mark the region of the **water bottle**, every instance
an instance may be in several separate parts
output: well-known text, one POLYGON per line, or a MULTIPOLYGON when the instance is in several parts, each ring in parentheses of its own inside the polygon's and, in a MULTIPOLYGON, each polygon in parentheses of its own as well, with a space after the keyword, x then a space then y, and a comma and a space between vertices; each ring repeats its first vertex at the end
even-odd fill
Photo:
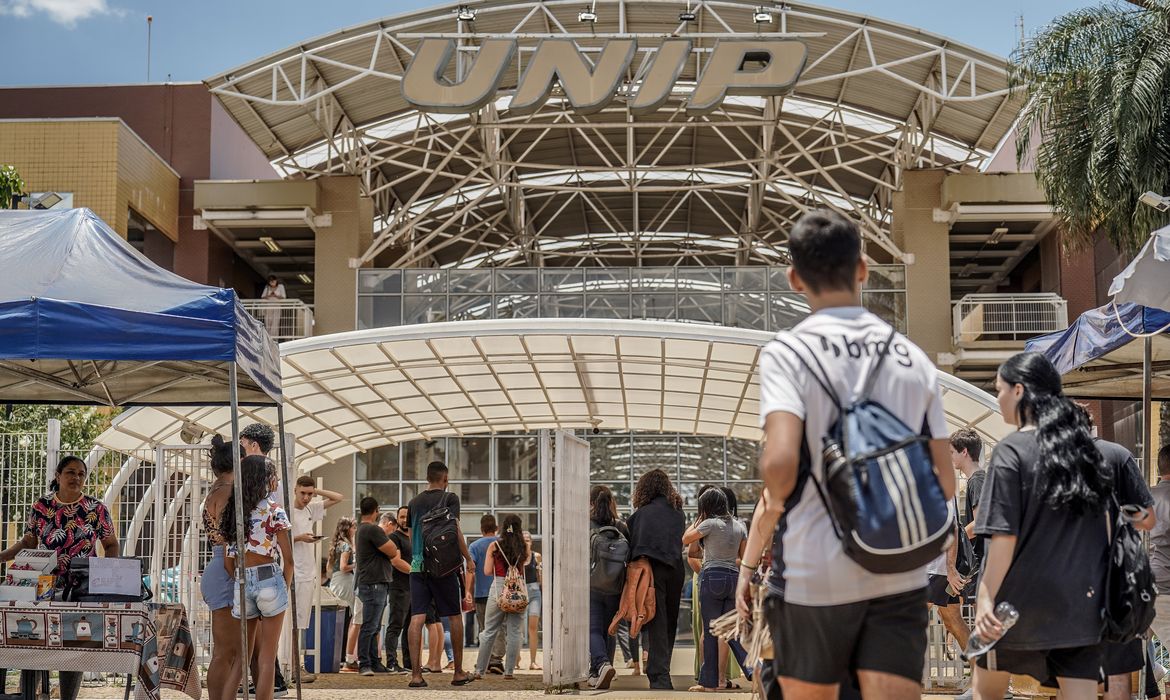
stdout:
MULTIPOLYGON (((1005 601, 999 603, 994 610, 994 614, 1003 627, 1005 635, 1018 621, 1019 613, 1015 607, 1005 601)), ((967 660, 976 658, 988 652, 998 640, 982 640, 978 634, 972 633, 964 655, 967 660)))

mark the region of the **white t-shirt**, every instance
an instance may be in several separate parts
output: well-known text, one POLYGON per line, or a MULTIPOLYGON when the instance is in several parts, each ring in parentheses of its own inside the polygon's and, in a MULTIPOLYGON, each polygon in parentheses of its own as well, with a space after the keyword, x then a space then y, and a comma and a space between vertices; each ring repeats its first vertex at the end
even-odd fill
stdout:
POLYGON ((294 505, 290 512, 290 519, 292 523, 293 551, 294 561, 294 577, 296 581, 314 581, 318 578, 319 566, 314 553, 316 543, 295 541, 297 536, 313 532, 313 523, 323 521, 325 514, 325 508, 322 500, 316 499, 311 501, 305 508, 298 508, 294 505))
POLYGON ((946 561, 947 553, 945 550, 944 553, 931 562, 927 567, 927 574, 930 576, 938 576, 936 575, 946 576, 947 572, 946 561))
POLYGON ((262 299, 281 300, 286 299, 286 293, 284 285, 282 283, 278 283, 275 287, 265 284, 261 297, 262 299))
MULTIPOLYGON (((782 562, 774 563, 783 577, 785 601, 800 605, 823 606, 847 604, 916 590, 926 586, 926 566, 899 574, 873 574, 846 556, 814 484, 807 481, 797 504, 785 514, 781 545, 782 562)), ((849 403, 860 391, 880 345, 887 339, 892 327, 860 306, 824 309, 807 317, 793 329, 813 350, 825 368, 842 403, 849 403)), ((803 418, 815 477, 822 479, 821 441, 836 416, 836 409, 804 365, 776 339, 763 348, 760 360, 760 413, 762 426, 768 414, 782 410, 803 418)), ((933 438, 946 438, 947 432, 936 368, 923 351, 899 333, 877 377, 871 396, 910 427, 925 426, 933 438)), ((789 339, 810 360, 805 347, 789 339)))

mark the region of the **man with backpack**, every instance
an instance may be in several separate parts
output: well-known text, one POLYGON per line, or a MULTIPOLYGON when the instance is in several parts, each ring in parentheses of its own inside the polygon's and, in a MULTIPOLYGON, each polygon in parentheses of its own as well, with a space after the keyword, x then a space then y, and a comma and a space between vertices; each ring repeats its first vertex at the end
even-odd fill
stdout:
POLYGON ((413 498, 407 507, 412 539, 412 565, 410 577, 411 617, 408 639, 412 669, 411 689, 428 687, 422 675, 421 635, 428 609, 433 604, 439 617, 449 621, 454 657, 454 676, 451 685, 462 686, 471 682, 471 676, 463 670, 463 606, 472 607, 471 576, 463 577, 463 569, 471 570, 474 564, 459 525, 460 507, 459 496, 448 491, 448 468, 443 462, 433 461, 427 467, 427 489, 413 498))
POLYGON ((764 485, 764 513, 752 523, 755 532, 743 557, 738 592, 742 599, 759 562, 764 533, 775 531, 770 587, 784 596, 769 596, 766 609, 785 700, 836 699, 840 679, 855 670, 865 699, 918 700, 927 639, 926 565, 945 549, 954 533, 953 497, 955 486, 937 371, 924 352, 861 305, 860 293, 868 273, 857 225, 838 214, 816 210, 799 219, 789 237, 791 289, 805 294, 813 314, 766 346, 760 355, 760 410, 765 442, 759 464, 764 485))

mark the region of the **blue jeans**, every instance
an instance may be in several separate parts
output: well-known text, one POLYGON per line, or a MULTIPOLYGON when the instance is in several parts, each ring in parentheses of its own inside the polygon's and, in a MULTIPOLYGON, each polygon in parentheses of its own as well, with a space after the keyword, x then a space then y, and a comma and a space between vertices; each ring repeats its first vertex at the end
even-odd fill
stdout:
POLYGON ((590 675, 595 675, 604 663, 611 663, 611 656, 613 649, 613 639, 608 633, 608 628, 614 616, 618 612, 621 598, 620 594, 603 594, 590 591, 589 608, 589 637, 590 675))
POLYGON ((527 619, 524 612, 506 613, 500 609, 497 603, 499 594, 503 587, 503 577, 495 577, 487 601, 485 615, 485 626, 480 636, 476 672, 481 675, 486 674, 495 642, 503 627, 505 635, 504 673, 509 676, 514 672, 519 654, 522 624, 527 619))
MULTIPOLYGON (((698 683, 705 688, 715 688, 718 684, 719 669, 718 658, 718 638, 710 632, 710 625, 712 621, 735 608, 735 591, 738 579, 738 572, 723 568, 710 568, 701 570, 699 583, 700 593, 700 609, 703 627, 703 660, 698 683)), ((732 639, 728 644, 737 661, 749 677, 746 661, 746 651, 738 641, 732 639)))
POLYGON ((389 584, 385 583, 361 584, 356 589, 356 594, 362 603, 363 613, 359 635, 358 646, 359 668, 372 668, 376 662, 380 662, 380 653, 378 647, 378 636, 384 611, 388 601, 389 584))

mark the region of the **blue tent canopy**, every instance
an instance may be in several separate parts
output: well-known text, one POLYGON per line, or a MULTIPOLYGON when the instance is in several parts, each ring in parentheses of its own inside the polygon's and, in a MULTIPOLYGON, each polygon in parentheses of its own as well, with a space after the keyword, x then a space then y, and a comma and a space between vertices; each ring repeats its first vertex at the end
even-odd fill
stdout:
POLYGON ((270 404, 281 401, 279 351, 261 324, 245 311, 233 291, 193 283, 150 262, 87 208, 55 211, 0 211, 0 400, 7 402, 185 405, 226 403, 230 362, 240 369, 239 394, 240 404, 270 404))
POLYGON ((1142 397, 1143 363, 1143 341, 1134 335, 1155 334, 1152 345, 1154 398, 1170 397, 1170 333, 1170 312, 1131 303, 1117 304, 1110 304, 1085 312, 1066 330, 1038 337, 1026 343, 1026 350, 1044 353, 1064 376, 1065 393, 1075 396, 1101 398, 1129 399, 1142 397))

